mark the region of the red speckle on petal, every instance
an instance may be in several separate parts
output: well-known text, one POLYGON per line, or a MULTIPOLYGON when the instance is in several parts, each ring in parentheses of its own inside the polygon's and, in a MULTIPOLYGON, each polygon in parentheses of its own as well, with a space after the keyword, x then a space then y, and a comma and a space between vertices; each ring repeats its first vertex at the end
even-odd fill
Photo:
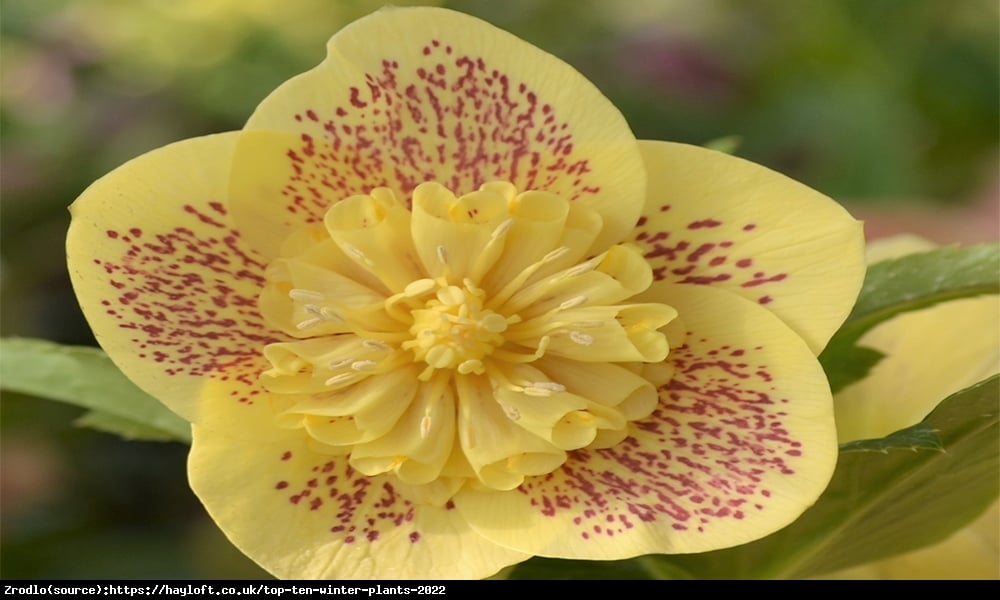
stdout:
POLYGON ((256 378, 266 363, 260 353, 261 347, 284 337, 268 328, 257 308, 257 299, 264 281, 264 265, 240 240, 238 233, 227 224, 226 209, 222 203, 207 201, 179 206, 173 215, 165 215, 160 229, 130 227, 127 237, 112 229, 106 232, 112 243, 95 263, 106 295, 100 302, 106 306, 116 305, 121 309, 105 311, 126 334, 136 357, 147 358, 166 375, 231 382, 235 401, 252 405, 253 397, 262 393, 256 378))
POLYGON ((713 219, 705 219, 692 222, 686 227, 690 230, 694 230, 706 228, 713 228, 721 226, 723 222, 713 219))
POLYGON ((408 57, 407 67, 387 57, 379 69, 364 74, 365 85, 351 87, 329 114, 301 121, 302 132, 312 141, 286 150, 293 174, 281 192, 293 222, 315 222, 321 220, 330 203, 354 194, 367 193, 374 187, 392 187, 407 197, 417 184, 430 180, 438 181, 459 195, 472 191, 487 181, 508 180, 521 189, 549 190, 573 200, 599 193, 601 189, 592 178, 590 162, 577 151, 571 128, 532 87, 490 67, 483 57, 452 52, 452 47, 427 41, 418 57, 408 57))
POLYGON ((770 369, 755 357, 760 349, 717 344, 690 331, 685 345, 672 350, 671 361, 677 370, 673 379, 660 390, 661 403, 651 416, 635 423, 636 433, 611 449, 572 451, 561 471, 527 481, 518 489, 541 515, 555 516, 568 511, 567 519, 585 540, 594 535, 609 536, 623 533, 641 523, 663 523, 678 531, 712 532, 716 523, 745 518, 740 507, 756 504, 766 509, 770 492, 760 487, 765 476, 795 474, 794 459, 803 453, 801 442, 790 438, 784 420, 788 415, 776 409, 785 400, 773 397, 753 380, 770 381, 770 369))

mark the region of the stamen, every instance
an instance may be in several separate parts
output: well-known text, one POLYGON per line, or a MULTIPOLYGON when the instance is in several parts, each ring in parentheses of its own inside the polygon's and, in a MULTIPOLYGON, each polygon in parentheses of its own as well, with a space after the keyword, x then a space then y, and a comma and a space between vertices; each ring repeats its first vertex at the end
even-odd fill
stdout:
POLYGON ((563 273, 561 278, 571 278, 594 270, 599 263, 596 259, 576 265, 568 269, 563 273))
POLYGON ((502 349, 498 349, 494 351, 494 355, 499 359, 512 363, 527 363, 535 361, 543 356, 551 340, 550 336, 547 335, 542 337, 539 341, 535 352, 531 354, 521 354, 502 349))
POLYGON ((506 416, 513 421, 518 421, 521 417, 519 410, 515 407, 509 406, 505 404, 500 404, 501 407, 506 416))
POLYGON ((565 386, 562 385, 555 382, 548 381, 546 382, 535 382, 522 388, 523 393, 530 396, 541 397, 546 397, 550 396, 554 393, 560 393, 566 390, 565 386))
POLYGON ((569 336, 572 341, 577 344, 585 346, 590 346, 595 342, 595 338, 591 335, 581 332, 573 330, 569 332, 569 336))
POLYGON ((328 363, 328 368, 332 370, 337 369, 351 363, 356 360, 353 358, 342 358, 344 359, 333 360, 328 363))
POLYGON ((289 290, 288 295, 292 300, 304 302, 321 302, 327 299, 326 296, 318 292, 310 290, 297 288, 289 290))
POLYGON ((318 318, 310 318, 300 322, 295 325, 296 329, 302 331, 310 328, 322 322, 322 319, 318 318))
POLYGON ((356 376, 352 373, 342 373, 329 378, 323 383, 327 386, 330 386, 338 384, 348 380, 356 376))
POLYGON ((551 251, 544 256, 539 262, 542 264, 546 264, 555 260, 561 257, 570 251, 569 247, 561 246, 551 251))
POLYGON ((559 305, 559 310, 565 310, 579 306, 583 304, 588 301, 588 297, 581 295, 574 297, 569 299, 563 302, 559 305))
POLYGON ((550 381, 534 382, 531 387, 549 390, 555 392, 560 393, 566 391, 566 387, 563 385, 556 382, 550 381))
POLYGON ((374 263, 358 248, 354 246, 349 244, 345 244, 342 249, 353 258, 358 261, 370 266, 374 263))
POLYGON ((488 304, 487 307, 494 310, 512 297, 524 284, 529 279, 541 268, 548 263, 570 252, 569 248, 565 246, 561 246, 547 253, 542 259, 528 266, 504 286, 488 304))
POLYGON ((351 364, 351 368, 356 371, 361 372, 373 372, 377 366, 377 362, 370 360, 363 360, 359 361, 356 361, 351 364))
POLYGON ((391 346, 379 340, 371 339, 366 339, 362 341, 362 346, 368 350, 384 352, 389 352, 393 350, 391 346))
POLYGON ((447 249, 442 245, 436 246, 436 254, 439 261, 444 265, 448 265, 448 256, 447 249))
POLYGON ((505 243, 505 239, 514 222, 513 218, 508 218, 497 226, 491 234, 490 238, 477 256, 469 273, 470 277, 477 281, 482 280, 489 268, 494 265, 500 254, 505 243))
POLYGON ((304 310, 318 319, 326 321, 344 322, 343 318, 329 307, 327 306, 321 306, 314 304, 308 304, 304 306, 304 310))

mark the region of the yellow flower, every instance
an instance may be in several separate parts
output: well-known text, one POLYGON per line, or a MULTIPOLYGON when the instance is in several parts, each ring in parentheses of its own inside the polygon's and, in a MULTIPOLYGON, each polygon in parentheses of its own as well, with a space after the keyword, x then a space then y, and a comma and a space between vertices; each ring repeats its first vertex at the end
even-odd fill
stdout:
POLYGON ((831 200, 770 170, 720 153, 686 145, 636 141, 620 113, 583 76, 553 57, 477 19, 441 9, 383 9, 334 35, 325 62, 281 86, 261 104, 242 131, 180 142, 139 157, 97 182, 74 204, 67 248, 78 297, 102 346, 128 376, 194 425, 189 470, 191 486, 231 541, 280 578, 460 578, 486 576, 532 555, 616 560, 648 553, 700 552, 754 540, 791 522, 818 497, 831 475, 837 452, 830 391, 815 356, 847 315, 864 276, 861 226, 831 200))
MULTIPOLYGON (((919 422, 944 398, 1000 372, 1000 296, 987 295, 942 303, 923 310, 902 314, 868 332, 858 343, 886 354, 866 378, 843 389, 835 398, 839 442, 880 438, 919 422)), ((834 577, 867 579, 1000 579, 1000 545, 998 541, 998 522, 1000 506, 995 502, 979 519, 940 543, 898 556, 838 572, 834 577)), ((912 236, 899 236, 871 244, 868 253, 870 263, 932 249, 934 244, 912 236)))

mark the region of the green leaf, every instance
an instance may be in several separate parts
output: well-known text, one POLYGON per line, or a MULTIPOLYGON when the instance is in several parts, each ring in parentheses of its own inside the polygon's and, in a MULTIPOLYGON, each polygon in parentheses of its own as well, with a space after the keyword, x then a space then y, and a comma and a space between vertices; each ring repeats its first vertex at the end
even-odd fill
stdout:
POLYGON ((75 425, 89 428, 119 436, 127 440, 158 441, 178 441, 176 434, 142 423, 100 411, 89 411, 74 421, 75 425))
POLYGON ((864 377, 881 358, 881 354, 871 349, 856 345, 861 337, 875 326, 904 312, 926 308, 945 301, 986 294, 1000 293, 1000 246, 996 243, 965 247, 946 247, 876 263, 868 269, 863 287, 853 311, 819 357, 834 392, 864 377))
POLYGON ((924 421, 908 428, 895 432, 884 438, 878 439, 859 440, 841 444, 840 453, 857 452, 879 452, 885 454, 892 450, 902 449, 919 450, 934 450, 943 451, 944 447, 937 432, 924 421))
POLYGON ((977 516, 996 499, 1000 488, 1000 453, 996 442, 1000 433, 1000 376, 995 376, 948 397, 916 428, 910 427, 882 440, 848 444, 843 448, 833 479, 821 498, 794 523, 764 539, 735 548, 695 555, 655 557, 659 561, 699 578, 799 578, 816 576, 912 550, 942 540, 977 516), (944 451, 928 441, 931 434, 935 435, 944 451))
POLYGON ((190 443, 190 425, 128 380, 103 352, 97 348, 64 346, 42 340, 7 338, 0 340, 0 389, 23 393, 80 406, 93 411, 79 419, 79 424, 118 434, 130 439, 159 440, 175 440, 190 443))

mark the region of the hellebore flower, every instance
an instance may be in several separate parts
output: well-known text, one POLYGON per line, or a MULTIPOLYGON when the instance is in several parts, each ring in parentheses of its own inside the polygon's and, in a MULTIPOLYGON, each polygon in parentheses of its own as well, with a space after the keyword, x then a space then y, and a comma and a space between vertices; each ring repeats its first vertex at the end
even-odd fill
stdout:
MULTIPOLYGON (((856 440, 880 438, 920 422, 944 398, 1000 372, 1000 297, 994 294, 945 302, 922 310, 902 314, 868 332, 858 343, 886 354, 867 377, 841 390, 834 398, 839 440, 844 443, 856 440)), ((832 577, 860 579, 1000 579, 1000 549, 997 524, 1000 517, 1000 505, 994 503, 980 518, 942 542, 908 553, 834 573, 832 577)), ((912 236, 899 236, 871 243, 868 250, 869 263, 932 249, 934 244, 912 236)))
POLYGON ((763 167, 698 147, 635 140, 622 116, 590 83, 565 63, 477 19, 443 9, 383 9, 334 35, 323 64, 283 84, 261 104, 242 131, 179 142, 133 160, 92 185, 74 205, 67 252, 76 292, 102 346, 128 376, 194 425, 189 481, 213 518, 239 548, 278 577, 466 578, 486 576, 532 555, 593 559, 711 550, 754 540, 789 523, 817 498, 831 476, 837 452, 830 391, 815 356, 849 312, 864 275, 861 226, 830 199, 763 167))

